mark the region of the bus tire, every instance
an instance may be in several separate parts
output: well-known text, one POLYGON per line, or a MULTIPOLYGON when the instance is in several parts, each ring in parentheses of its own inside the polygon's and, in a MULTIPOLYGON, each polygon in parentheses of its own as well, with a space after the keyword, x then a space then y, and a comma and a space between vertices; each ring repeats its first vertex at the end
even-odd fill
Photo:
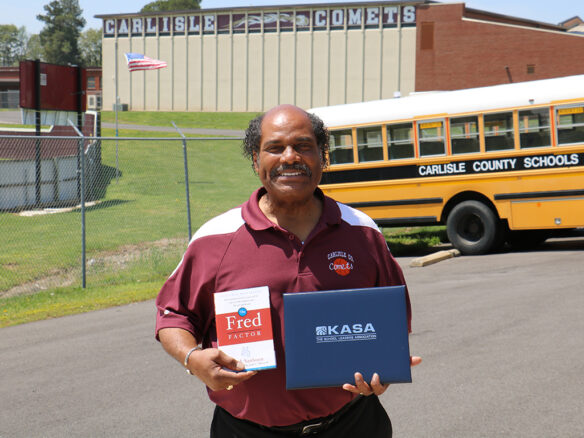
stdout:
POLYGON ((481 202, 473 200, 469 200, 460 203, 454 207, 448 216, 447 221, 447 233, 449 240, 455 248, 465 255, 478 255, 487 253, 496 247, 501 241, 501 230, 500 223, 494 212, 486 205, 481 202))

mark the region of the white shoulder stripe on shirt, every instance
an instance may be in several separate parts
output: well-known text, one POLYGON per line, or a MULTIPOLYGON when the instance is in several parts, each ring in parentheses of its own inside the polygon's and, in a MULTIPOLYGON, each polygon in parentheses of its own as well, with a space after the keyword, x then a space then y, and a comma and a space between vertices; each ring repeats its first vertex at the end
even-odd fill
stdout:
MULTIPOLYGON (((189 243, 189 245, 196 240, 202 237, 214 235, 226 234, 234 232, 242 226, 245 222, 242 217, 240 206, 239 208, 235 208, 211 219, 202 225, 195 233, 189 243)), ((184 254, 183 257, 173 272, 171 273, 170 278, 178 271, 184 260, 184 254)))
POLYGON ((238 229, 245 223, 242 214, 241 206, 230 210, 209 220, 200 227, 193 236, 190 243, 199 238, 212 235, 226 234, 234 232, 238 229))
POLYGON ((371 228, 379 232, 381 232, 376 224, 369 216, 362 212, 339 202, 337 204, 341 212, 341 216, 342 220, 353 226, 363 226, 371 228))

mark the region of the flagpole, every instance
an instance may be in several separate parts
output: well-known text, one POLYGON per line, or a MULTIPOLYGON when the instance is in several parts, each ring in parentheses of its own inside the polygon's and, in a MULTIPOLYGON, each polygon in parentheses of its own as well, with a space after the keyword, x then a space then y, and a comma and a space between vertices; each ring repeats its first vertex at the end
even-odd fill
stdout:
POLYGON ((119 104, 118 87, 118 40, 116 34, 115 45, 115 102, 114 106, 115 110, 115 126, 116 148, 116 183, 120 182, 119 181, 119 169, 118 146, 118 108, 119 104))

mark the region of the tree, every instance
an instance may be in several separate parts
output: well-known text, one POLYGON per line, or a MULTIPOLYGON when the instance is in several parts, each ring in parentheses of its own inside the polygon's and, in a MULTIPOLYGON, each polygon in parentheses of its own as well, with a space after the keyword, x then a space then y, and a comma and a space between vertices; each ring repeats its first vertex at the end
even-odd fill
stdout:
POLYGON ((44 7, 47 15, 37 15, 37 19, 45 23, 44 27, 40 33, 40 40, 43 50, 44 58, 46 62, 57 64, 79 64, 81 60, 78 47, 78 40, 81 30, 85 25, 86 21, 82 16, 82 9, 80 8, 78 0, 54 0, 44 7))
POLYGON ((21 26, 18 30, 17 35, 18 42, 18 46, 16 52, 17 58, 15 63, 22 60, 26 58, 26 54, 28 42, 31 36, 26 32, 25 26, 21 26))
POLYGON ((101 41, 102 33, 100 29, 88 29, 80 35, 78 43, 83 66, 101 66, 102 62, 102 46, 101 41))
POLYGON ((24 26, 19 28, 11 24, 9 25, 0 25, 0 65, 5 66, 10 66, 14 65, 19 61, 24 58, 28 39, 28 36, 24 26))
POLYGON ((39 35, 37 34, 32 34, 28 39, 26 47, 25 59, 27 59, 44 61, 43 53, 39 35))
POLYGON ((185 10, 189 10, 200 9, 200 0, 156 0, 147 4, 142 8, 140 12, 157 12, 162 11, 185 10))

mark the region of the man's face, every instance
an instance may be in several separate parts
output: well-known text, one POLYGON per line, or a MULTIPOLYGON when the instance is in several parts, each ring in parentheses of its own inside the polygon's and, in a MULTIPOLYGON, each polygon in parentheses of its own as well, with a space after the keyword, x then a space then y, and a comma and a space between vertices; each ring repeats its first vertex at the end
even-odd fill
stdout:
POLYGON ((321 178, 322 172, 320 151, 310 121, 304 112, 298 108, 290 105, 284 105, 269 111, 264 117, 261 126, 261 137, 259 153, 254 159, 254 167, 271 200, 278 203, 291 204, 298 202, 304 202, 310 199, 321 178))

